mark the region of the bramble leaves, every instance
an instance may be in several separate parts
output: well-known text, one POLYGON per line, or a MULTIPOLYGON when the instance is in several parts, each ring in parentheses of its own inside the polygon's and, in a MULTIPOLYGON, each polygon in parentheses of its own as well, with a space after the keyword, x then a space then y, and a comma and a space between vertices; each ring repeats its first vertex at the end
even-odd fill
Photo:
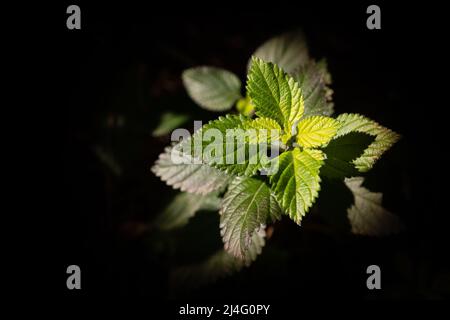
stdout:
MULTIPOLYGON (((240 95, 241 83, 234 74, 222 69, 211 67, 192 68, 183 72, 183 82, 191 98, 206 109, 214 111, 228 110, 235 104, 239 115, 227 115, 212 121, 174 147, 165 150, 151 170, 172 186, 198 195, 178 195, 157 221, 160 228, 170 228, 184 224, 201 208, 217 209, 219 193, 227 189, 220 204, 220 229, 225 248, 198 265, 187 266, 181 273, 195 282, 209 281, 207 274, 213 279, 237 270, 254 260, 264 245, 266 223, 279 219, 283 212, 299 225, 317 198, 320 190, 321 176, 342 179, 354 195, 355 204, 347 210, 353 233, 368 235, 381 235, 397 232, 401 227, 399 219, 381 206, 382 194, 371 192, 362 186, 363 178, 355 177, 358 173, 370 170, 383 153, 391 147, 399 138, 398 134, 359 114, 343 114, 334 119, 330 117, 333 113, 332 91, 329 87, 331 80, 325 60, 317 63, 310 58, 301 32, 292 32, 273 38, 257 49, 249 62, 245 98, 240 95), (269 175, 268 179, 256 176, 258 172, 269 175)), ((170 128, 183 119, 168 119, 170 128)))
POLYGON ((302 146, 308 148, 313 148, 317 147, 322 146, 328 143, 336 133, 339 126, 339 122, 333 119, 328 117, 318 116, 314 116, 301 120, 297 127, 297 142, 302 146))
POLYGON ((206 109, 212 111, 224 111, 230 109, 241 96, 240 91, 241 87, 241 83, 238 77, 232 73, 226 70, 214 67, 203 66, 185 70, 182 75, 183 83, 189 95, 197 104, 206 109))
POLYGON ((264 61, 254 56, 248 76, 247 89, 258 116, 271 118, 277 121, 280 126, 287 132, 291 132, 293 125, 302 117, 304 109, 303 99, 297 82, 276 65, 264 61))
POLYGON ((254 258, 247 249, 253 245, 254 235, 264 228, 267 222, 272 222, 280 218, 281 214, 281 210, 275 197, 272 193, 268 185, 263 181, 255 178, 241 177, 236 177, 230 184, 228 190, 224 196, 220 211, 221 217, 221 222, 220 224, 222 237, 225 244, 225 250, 234 256, 240 258, 248 263, 254 258))
POLYGON ((301 151, 297 147, 291 151, 283 152, 277 159, 279 167, 276 173, 270 177, 271 186, 274 191, 281 206, 286 213, 299 225, 302 218, 314 202, 318 195, 320 188, 320 181, 319 170, 323 163, 324 155, 322 151, 318 150, 310 150, 306 149, 301 151))
POLYGON ((380 193, 372 192, 362 186, 364 179, 363 177, 355 177, 353 178, 346 178, 345 183, 352 192, 354 196, 354 203, 347 211, 353 233, 363 235, 380 236, 398 233, 404 228, 399 218, 384 208, 382 206, 382 194, 380 193))
POLYGON ((345 113, 340 115, 335 119, 342 123, 336 135, 336 138, 351 132, 360 132, 375 136, 375 139, 364 152, 361 156, 354 160, 353 163, 360 172, 365 172, 371 169, 375 163, 382 155, 386 151, 396 142, 399 140, 400 136, 395 132, 380 125, 376 122, 358 114, 349 114, 345 113))

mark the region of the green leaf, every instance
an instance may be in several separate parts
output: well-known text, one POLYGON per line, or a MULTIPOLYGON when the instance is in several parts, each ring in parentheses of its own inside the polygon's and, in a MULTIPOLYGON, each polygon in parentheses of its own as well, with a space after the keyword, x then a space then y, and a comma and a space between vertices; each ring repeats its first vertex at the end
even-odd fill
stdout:
POLYGON ((197 104, 206 109, 212 111, 222 111, 229 110, 241 96, 240 90, 241 88, 241 83, 238 77, 231 72, 226 70, 214 67, 203 66, 185 70, 182 75, 182 79, 185 87, 189 95, 197 104))
POLYGON ((301 89, 305 108, 303 117, 318 115, 331 116, 334 111, 334 105, 332 101, 332 95, 333 91, 326 85, 331 82, 331 77, 327 70, 326 62, 323 60, 318 63, 311 61, 295 71, 294 78, 298 83, 301 89))
POLYGON ((321 175, 334 179, 341 179, 348 177, 356 176, 358 173, 352 161, 356 159, 363 154, 364 150, 374 141, 374 137, 364 133, 356 132, 351 132, 344 135, 330 141, 330 142, 323 150, 326 155, 325 163, 321 170, 321 175))
POLYGON ((300 224, 302 218, 313 204, 318 195, 321 180, 319 174, 320 168, 323 163, 324 155, 322 151, 318 150, 310 150, 306 149, 302 151, 295 147, 292 151, 288 151, 283 153, 277 158, 271 161, 278 161, 278 171, 270 177, 271 188, 274 191, 281 206, 297 224, 300 224))
POLYGON ((396 142, 400 139, 400 135, 391 130, 380 125, 376 122, 358 114, 341 114, 335 119, 342 123, 336 135, 336 138, 351 132, 360 132, 375 136, 375 140, 369 146, 362 155, 353 161, 356 168, 361 172, 365 172, 371 169, 375 163, 382 155, 386 151, 396 142))
POLYGON ((224 172, 204 164, 197 164, 190 155, 184 154, 175 148, 167 147, 164 153, 160 154, 159 158, 152 168, 152 172, 175 189, 179 189, 182 191, 199 194, 205 194, 222 189, 231 181, 232 177, 224 172))
POLYGON ((152 135, 156 137, 162 136, 170 133, 188 120, 189 116, 183 114, 179 114, 171 112, 165 112, 167 113, 163 113, 159 122, 159 125, 153 130, 152 135))
POLYGON ((262 118, 257 118, 253 120, 249 121, 248 121, 244 124, 244 128, 247 129, 260 129, 273 130, 277 130, 281 132, 282 130, 280 126, 275 120, 268 118, 260 117, 262 118))
POLYGON ((181 144, 182 150, 198 158, 202 158, 203 162, 209 165, 225 171, 230 174, 252 176, 268 162, 267 152, 262 152, 268 149, 268 136, 261 135, 258 129, 252 130, 247 130, 249 125, 253 120, 240 115, 226 115, 210 122, 205 125, 192 136, 192 138, 181 144))
POLYGON ((352 178, 346 178, 345 183, 352 192, 354 196, 354 204, 347 211, 352 228, 352 233, 363 235, 380 236, 398 233, 403 229, 403 225, 398 217, 382 207, 382 193, 378 193, 372 192, 361 186, 365 179, 362 177, 356 177, 352 178))
POLYGON ((279 141, 284 132, 276 121, 272 119, 268 118, 256 118, 256 119, 248 121, 244 123, 244 129, 253 129, 257 130, 258 135, 257 141, 264 141, 264 139, 267 135, 267 141, 279 141), (262 131, 266 131, 266 134, 263 138, 260 133, 262 131))
POLYGON ((303 116, 304 106, 301 91, 296 81, 276 65, 264 61, 254 56, 248 76, 247 86, 247 90, 252 102, 255 106, 256 114, 261 117, 267 117, 276 120, 286 132, 291 132, 293 125, 303 116))
POLYGON ((234 256, 243 260, 247 263, 253 260, 256 256, 252 256, 248 249, 251 245, 254 234, 264 227, 267 222, 279 219, 281 215, 281 210, 275 197, 272 193, 269 187, 264 181, 254 178, 242 177, 238 177, 230 183, 228 190, 224 196, 220 211, 221 217, 221 233, 225 246, 225 250, 234 256))
POLYGON ((336 133, 339 126, 339 122, 334 119, 328 117, 320 116, 314 116, 307 118, 300 121, 297 127, 297 134, 296 138, 298 143, 302 146, 306 148, 313 148, 325 145, 331 140, 336 133))
MULTIPOLYGON (((306 63, 309 59, 307 44, 303 33, 298 30, 285 33, 270 39, 263 44, 255 51, 253 55, 265 61, 273 63, 277 65, 288 73, 290 73, 306 63)), ((250 68, 251 62, 250 60, 248 68, 250 68)))
POLYGON ((201 195, 186 193, 177 194, 171 202, 155 220, 155 225, 162 230, 168 230, 181 227, 187 224, 188 220, 198 211, 202 209, 207 210, 218 210, 220 206, 220 198, 215 194, 201 195))

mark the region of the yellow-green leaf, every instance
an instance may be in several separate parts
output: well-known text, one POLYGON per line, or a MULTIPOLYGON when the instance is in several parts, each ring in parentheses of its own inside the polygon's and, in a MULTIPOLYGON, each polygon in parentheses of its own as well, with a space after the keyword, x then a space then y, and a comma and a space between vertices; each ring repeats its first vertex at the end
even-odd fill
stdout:
POLYGON ((280 126, 287 132, 291 132, 293 125, 302 117, 304 110, 303 98, 298 83, 275 64, 267 62, 253 56, 250 71, 248 75, 247 88, 248 93, 255 107, 257 116, 271 118, 277 121, 280 126))
POLYGON ((336 138, 351 132, 360 132, 375 136, 375 140, 371 143, 361 156, 354 160, 353 163, 360 172, 365 172, 371 169, 375 163, 382 155, 386 151, 399 140, 400 135, 389 129, 382 126, 376 122, 358 114, 349 114, 345 113, 340 115, 336 118, 340 123, 339 129, 335 137, 336 138))
POLYGON ((312 148, 322 146, 326 144, 333 138, 337 131, 339 126, 339 122, 334 119, 328 117, 320 116, 313 116, 300 121, 297 127, 297 142, 303 147, 308 148, 312 148))
POLYGON ((284 152, 277 158, 272 161, 278 161, 278 170, 270 178, 270 182, 278 201, 285 212, 299 225, 302 218, 313 204, 318 195, 321 180, 319 174, 320 168, 323 163, 324 155, 322 151, 318 150, 310 150, 306 149, 302 151, 296 148, 291 151, 284 152))

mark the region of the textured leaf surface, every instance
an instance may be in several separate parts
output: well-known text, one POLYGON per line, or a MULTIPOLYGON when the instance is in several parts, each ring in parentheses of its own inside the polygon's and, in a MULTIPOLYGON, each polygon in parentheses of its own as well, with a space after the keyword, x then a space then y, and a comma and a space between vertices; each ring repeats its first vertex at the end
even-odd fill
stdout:
POLYGON ((221 234, 227 251, 234 256, 248 262, 252 261, 256 257, 249 248, 252 244, 253 236, 269 221, 274 221, 280 218, 281 214, 281 210, 275 197, 272 193, 269 187, 264 181, 254 178, 242 177, 238 177, 231 182, 227 192, 224 197, 220 211, 221 217, 221 234))
POLYGON ((251 132, 245 129, 254 121, 241 115, 228 115, 212 121, 205 125, 193 135, 192 139, 182 143, 183 152, 190 146, 192 154, 198 157, 202 156, 203 162, 207 164, 225 171, 230 174, 252 176, 268 161, 266 153, 259 153, 263 146, 267 146, 268 141, 267 136, 264 136, 264 140, 260 141, 259 131, 256 129, 251 132), (207 136, 208 132, 219 136, 217 137, 207 136))
POLYGON ((277 66, 271 63, 268 63, 258 58, 253 58, 248 77, 247 86, 248 93, 255 107, 256 113, 258 116, 271 118, 277 121, 283 128, 286 132, 291 132, 293 125, 302 117, 304 109, 303 101, 301 91, 298 85, 294 79, 277 66))
POLYGON ((182 79, 185 87, 190 97, 198 104, 205 109, 213 111, 224 111, 230 109, 241 96, 240 91, 241 87, 241 83, 238 77, 232 73, 226 70, 214 67, 203 66, 185 70, 182 75, 182 79))
POLYGON ((179 189, 182 191, 199 194, 206 194, 223 188, 231 181, 232 177, 224 172, 204 164, 195 164, 191 156, 182 153, 175 148, 167 147, 164 153, 160 154, 159 158, 151 170, 164 181, 175 189, 179 189))
POLYGON ((297 130, 297 142, 302 146, 308 148, 312 148, 322 146, 328 143, 336 133, 339 126, 339 122, 331 118, 322 116, 313 116, 308 118, 303 119, 298 125, 297 130))
POLYGON ((359 177, 345 179, 345 183, 352 192, 354 196, 354 204, 347 211, 352 228, 352 232, 356 234, 378 236, 387 235, 397 233, 403 229, 403 226, 399 218, 384 208, 382 206, 382 194, 380 193, 372 192, 362 186, 364 179, 365 178, 359 177))
POLYGON ((324 165, 321 170, 321 174, 329 178, 337 179, 341 179, 358 175, 358 173, 352 161, 356 159, 363 154, 364 150, 374 141, 374 137, 364 133, 356 132, 351 132, 330 141, 330 142, 323 150, 326 155, 326 159, 324 165))
MULTIPOLYGON (((270 39, 263 44, 255 51, 253 55, 265 61, 271 62, 277 65, 288 73, 290 73, 306 63, 309 59, 307 44, 304 35, 301 31, 298 30, 285 33, 270 39)), ((250 60, 249 65, 250 67, 251 62, 250 60)))
POLYGON ((321 180, 319 174, 320 168, 323 164, 324 154, 319 150, 307 150, 300 151, 297 147, 293 150, 282 153, 276 160, 280 161, 278 170, 270 179, 271 186, 274 191, 281 206, 297 224, 300 224, 302 218, 313 204, 318 195, 321 180))
POLYGON ((360 132, 375 136, 375 140, 369 146, 362 155, 353 161, 356 168, 361 172, 365 172, 371 169, 375 163, 382 155, 386 151, 396 142, 400 139, 400 135, 391 130, 380 125, 376 122, 358 114, 341 114, 335 119, 342 123, 341 124, 336 136, 337 137, 344 135, 350 132, 360 132))
POLYGON ((186 193, 181 193, 176 195, 169 205, 162 212, 155 221, 155 225, 162 230, 168 230, 184 226, 190 218, 194 216, 197 211, 201 209, 210 210, 218 210, 220 206, 220 198, 215 194, 201 195, 186 193))
POLYGON ((298 83, 301 89, 305 108, 304 117, 316 115, 329 116, 333 114, 334 110, 334 105, 332 101, 332 97, 333 91, 326 85, 331 82, 331 78, 327 70, 326 62, 323 60, 318 63, 311 61, 297 69, 294 74, 294 78, 298 83))

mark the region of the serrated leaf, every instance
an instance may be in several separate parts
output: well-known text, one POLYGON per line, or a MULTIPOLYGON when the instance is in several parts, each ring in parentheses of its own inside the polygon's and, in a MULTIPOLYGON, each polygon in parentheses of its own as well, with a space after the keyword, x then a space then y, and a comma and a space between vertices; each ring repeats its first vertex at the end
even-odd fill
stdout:
POLYGON ((228 190, 224 196, 220 210, 221 220, 220 224, 222 237, 225 244, 225 250, 234 256, 243 260, 248 263, 255 258, 249 251, 254 234, 264 227, 267 222, 274 221, 280 218, 281 214, 281 210, 275 197, 272 193, 268 185, 263 181, 255 178, 243 177, 238 177, 230 183, 228 190))
POLYGON ((190 155, 184 154, 175 148, 167 147, 164 153, 160 154, 159 159, 157 160, 152 168, 152 172, 175 189, 179 189, 182 191, 199 194, 205 194, 222 189, 230 182, 233 177, 222 171, 204 164, 197 164, 190 155))
POLYGON ((334 119, 328 117, 320 116, 311 116, 313 117, 306 118, 300 121, 297 127, 297 134, 296 139, 298 143, 302 146, 306 148, 313 148, 325 145, 333 138, 337 131, 339 126, 339 122, 334 119))
POLYGON ((332 95, 333 91, 326 85, 331 82, 331 77, 327 70, 326 62, 323 60, 318 63, 311 61, 302 66, 294 72, 294 78, 298 83, 301 89, 304 102, 305 109, 303 117, 318 115, 327 116, 331 116, 334 111, 334 105, 332 101, 332 95))
MULTIPOLYGON (((263 44, 255 51, 253 55, 265 61, 271 62, 277 65, 288 73, 290 73, 306 63, 309 59, 307 44, 303 33, 298 30, 285 33, 270 39, 263 44)), ((251 62, 250 60, 248 64, 248 69, 250 68, 251 62)))
POLYGON ((356 176, 358 172, 355 167, 352 161, 358 158, 370 144, 374 141, 374 137, 364 133, 356 132, 351 132, 330 141, 330 143, 322 150, 326 155, 325 163, 321 170, 321 175, 334 179, 341 179, 348 177, 356 176))
POLYGON ((256 118, 256 119, 248 121, 244 123, 244 129, 255 129, 258 133, 258 137, 257 141, 264 141, 264 138, 267 137, 267 141, 279 141, 284 132, 276 121, 272 119, 268 118, 256 118), (266 133, 264 137, 261 137, 260 131, 265 131, 266 133))
POLYGON ((168 230, 181 227, 187 224, 190 218, 194 216, 197 211, 202 209, 207 210, 218 210, 220 206, 220 198, 215 194, 201 195, 186 193, 180 193, 174 197, 170 204, 169 204, 155 220, 155 225, 162 230, 168 230))
POLYGON ((302 151, 295 147, 293 150, 282 153, 278 158, 272 161, 278 161, 278 171, 270 177, 271 188, 275 193, 282 208, 297 224, 300 224, 302 218, 313 204, 318 195, 321 180, 319 175, 320 169, 323 163, 324 155, 322 151, 318 150, 310 150, 306 149, 302 151))
POLYGON ((214 67, 203 66, 185 70, 182 75, 183 83, 189 95, 197 104, 206 109, 212 111, 222 111, 229 110, 241 96, 240 90, 241 88, 241 83, 238 77, 231 72, 226 70, 214 67))
POLYGON ((380 236, 398 233, 403 229, 403 225, 398 217, 382 207, 382 193, 372 192, 362 186, 364 179, 363 177, 356 177, 352 178, 346 178, 345 183, 352 192, 354 196, 354 204, 347 211, 352 228, 352 232, 356 234, 376 236, 380 236))
POLYGON ((304 106, 301 91, 296 81, 276 65, 264 61, 253 56, 251 68, 248 75, 247 88, 248 94, 251 98, 258 116, 271 118, 277 121, 280 126, 287 132, 291 132, 293 126, 303 116, 304 106))
POLYGON ((171 112, 165 112, 167 113, 163 113, 159 122, 159 125, 153 130, 152 135, 156 137, 162 136, 171 133, 171 131, 177 128, 184 123, 189 119, 189 116, 188 116, 184 114, 179 114, 171 112))
POLYGON ((351 132, 360 132, 375 136, 375 140, 369 146, 362 155, 353 161, 356 168, 361 172, 365 172, 371 169, 375 163, 382 155, 386 151, 396 142, 400 139, 400 135, 391 130, 380 125, 376 122, 358 114, 341 114, 335 119, 342 123, 336 135, 336 138, 351 132))
POLYGON ((230 174, 239 175, 252 176, 268 161, 267 152, 269 140, 269 136, 260 134, 259 129, 248 130, 248 124, 254 121, 241 115, 226 115, 210 122, 205 125, 188 140, 181 145, 183 150, 189 150, 196 157, 202 158, 203 162, 207 164, 225 171, 230 174))

